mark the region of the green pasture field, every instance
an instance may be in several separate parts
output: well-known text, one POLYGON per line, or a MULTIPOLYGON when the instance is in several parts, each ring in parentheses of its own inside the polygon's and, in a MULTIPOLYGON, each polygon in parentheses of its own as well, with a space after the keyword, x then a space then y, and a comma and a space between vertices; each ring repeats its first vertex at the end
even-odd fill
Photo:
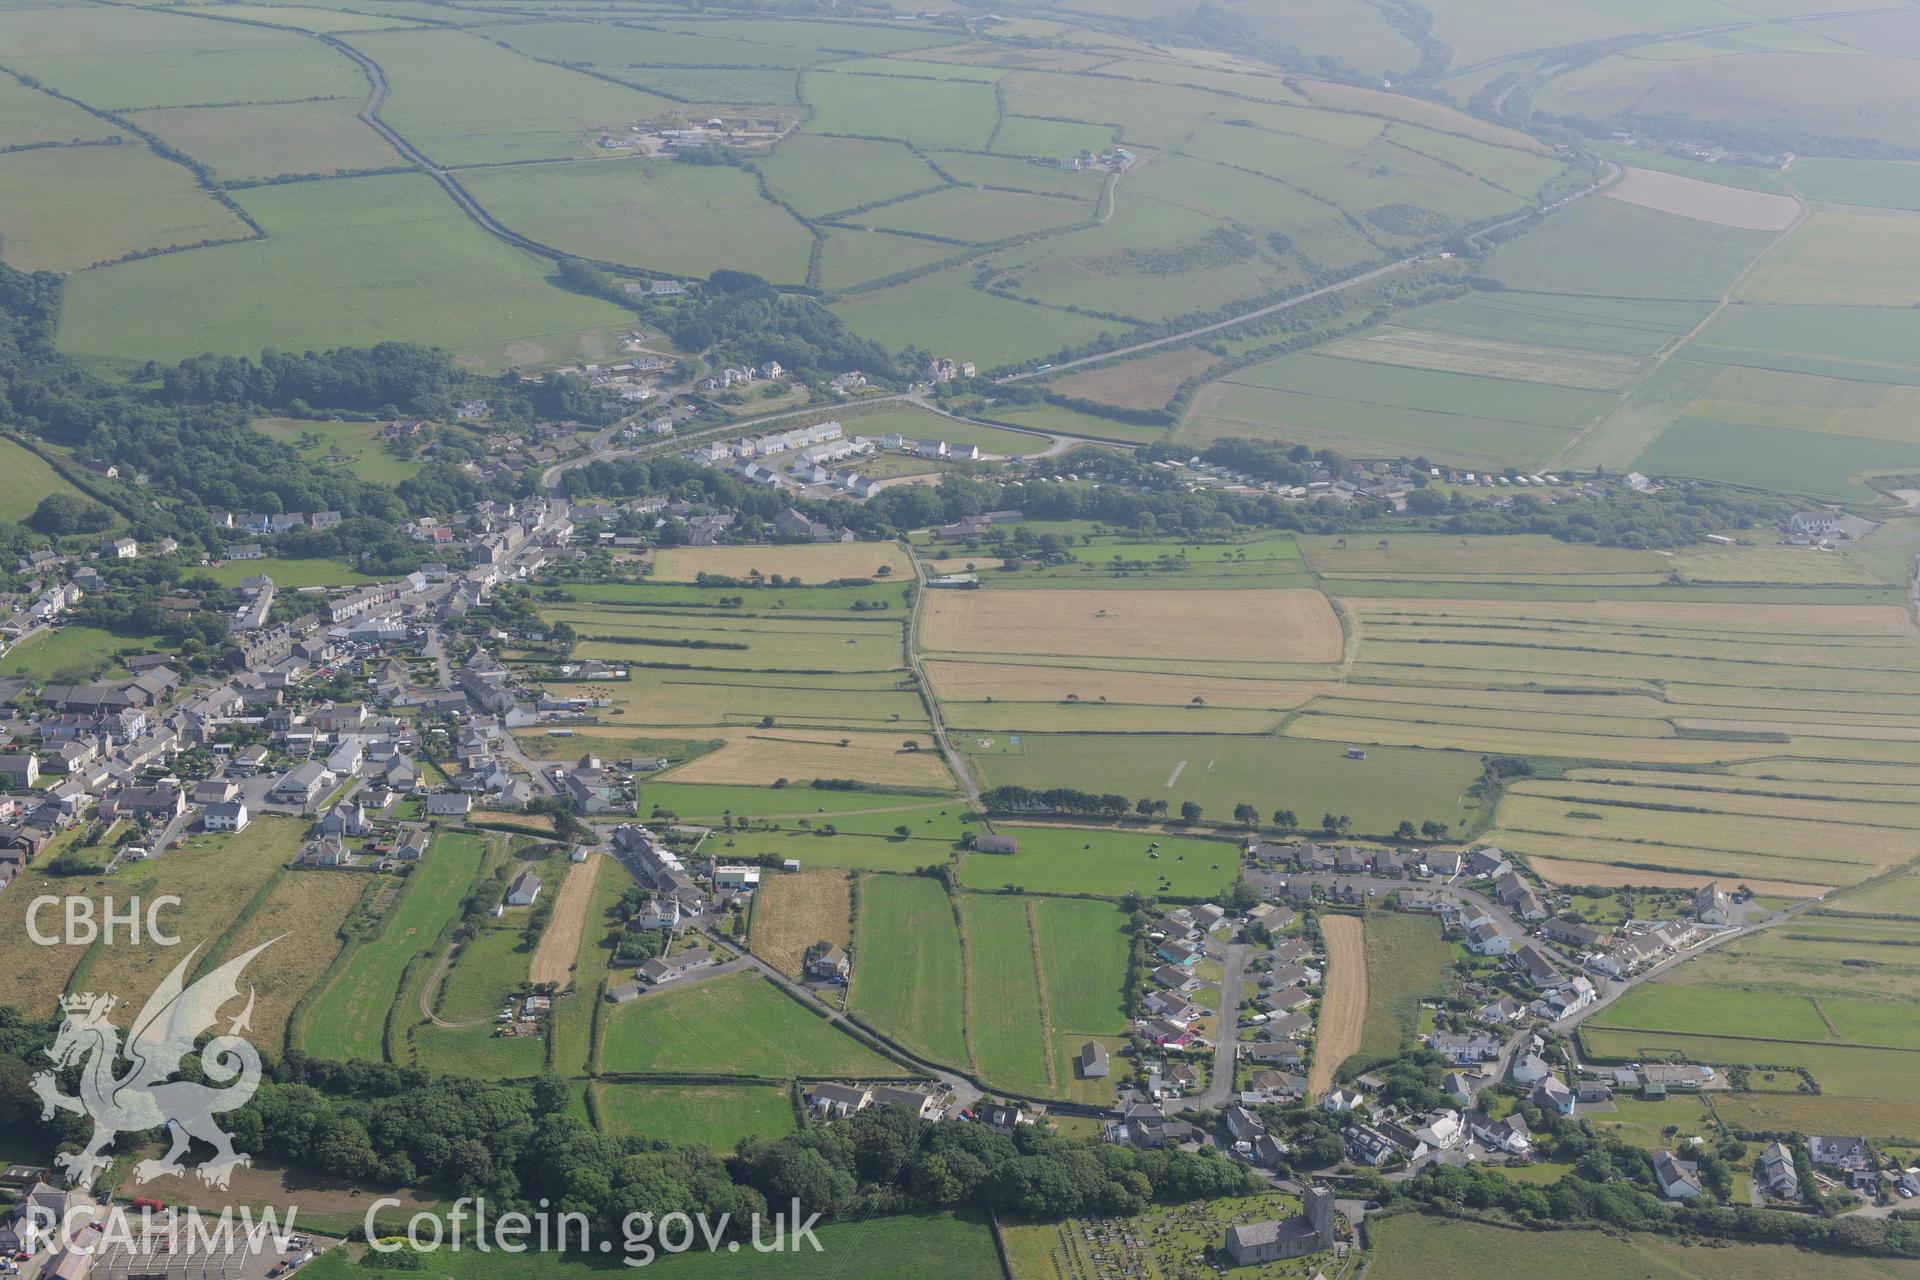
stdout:
POLYGON ((1597 297, 1561 294, 1505 292, 1480 294, 1416 309, 1396 317, 1395 324, 1472 337, 1483 337, 1573 350, 1650 357, 1698 325, 1712 310, 1706 302, 1597 297))
POLYGON ((1008 116, 1002 120, 993 140, 992 150, 1006 155, 1068 158, 1084 153, 1098 154, 1113 144, 1113 130, 1097 125, 1014 116, 1008 116))
POLYGON ((1566 170, 1564 164, 1534 151, 1499 145, 1409 123, 1396 123, 1387 128, 1385 136, 1391 142, 1454 166, 1525 199, 1532 200, 1545 184, 1566 170))
POLYGON ((380 135, 358 118, 359 100, 346 99, 220 107, 180 107, 134 113, 133 121, 179 151, 210 167, 219 181, 266 179, 288 174, 323 174, 400 166, 406 162, 380 135))
POLYGON ((1719 422, 1685 416, 1662 433, 1635 461, 1634 467, 1656 475, 1702 478, 1775 491, 1795 492, 1838 501, 1870 501, 1874 494, 1863 478, 1876 474, 1905 473, 1920 465, 1920 441, 1873 440, 1822 432, 1719 422))
POLYGON ((387 451, 380 435, 383 423, 357 422, 325 422, 283 418, 263 418, 254 420, 253 427, 263 434, 294 447, 304 457, 312 461, 345 458, 345 463, 337 463, 359 478, 373 483, 396 484, 417 474, 421 464, 416 459, 399 457, 387 451), (303 446, 301 438, 310 434, 319 437, 319 443, 303 446))
POLYGON ((807 127, 812 133, 897 138, 927 149, 985 150, 997 116, 994 92, 990 86, 964 81, 938 81, 814 72, 805 76, 801 96, 814 111, 807 127))
POLYGON ((0 659, 0 677, 19 676, 39 685, 59 676, 84 673, 92 679, 92 672, 109 669, 117 656, 151 652, 157 642, 154 637, 126 636, 83 625, 66 625, 53 632, 43 631, 11 647, 0 659))
POLYGON ((1095 170, 1062 170, 1030 163, 1018 157, 950 151, 930 153, 929 160, 957 181, 967 184, 1024 190, 1047 194, 1071 196, 1091 202, 1097 199, 1104 184, 1103 174, 1095 170))
MULTIPOLYGON (((1910 1090, 1905 1084, 1920 1061, 1915 1052, 1880 1048, 1859 1048, 1833 1044, 1809 1044, 1768 1038, 1763 1034, 1737 1038, 1664 1031, 1660 1032, 1582 1027, 1579 1033, 1587 1057, 1612 1061, 1666 1060, 1672 1054, 1682 1060, 1719 1065, 1747 1064, 1807 1069, 1820 1084, 1823 1095, 1871 1098, 1910 1098, 1910 1090)), ((1794 1088, 1798 1082, 1787 1081, 1785 1088, 1794 1088)))
POLYGON ((1770 170, 1690 160, 1659 151, 1641 149, 1602 142, 1590 143, 1597 153, 1623 165, 1693 178, 1720 185, 1770 193, 1790 193, 1792 188, 1783 174, 1770 170))
POLYGON ((971 251, 966 247, 881 231, 829 226, 820 254, 816 286, 829 292, 850 288, 928 266, 971 251))
POLYGON ((1438 922, 1424 916, 1371 912, 1364 921, 1367 980, 1367 996, 1360 1051, 1364 1054, 1395 1054, 1411 1041, 1419 1023, 1420 1001, 1444 996, 1451 986, 1453 951, 1441 935, 1438 922))
POLYGON ((140 251, 190 245, 204 240, 227 241, 244 239, 252 234, 245 224, 196 185, 189 169, 160 157, 143 145, 52 147, 0 154, 0 250, 7 264, 24 271, 74 271, 140 251))
POLYGON ((1024 737, 1022 754, 973 753, 970 741, 956 743, 988 785, 1013 784, 1039 788, 1058 786, 1168 800, 1174 815, 1188 799, 1203 805, 1202 820, 1228 824, 1235 804, 1254 803, 1265 817, 1278 808, 1293 809, 1304 826, 1315 826, 1325 811, 1349 815, 1354 834, 1391 832, 1402 819, 1445 821, 1450 827, 1469 826, 1477 814, 1464 794, 1481 772, 1477 756, 1449 751, 1369 749, 1366 761, 1347 760, 1339 744, 1285 738, 1161 735, 1035 735, 1024 737))
POLYGON ((239 192, 237 198, 268 232, 268 239, 135 261, 84 273, 70 280, 58 338, 62 349, 82 358, 169 361, 204 352, 255 355, 266 345, 293 351, 403 339, 441 345, 470 367, 493 370, 505 363, 611 352, 609 329, 632 317, 610 303, 563 292, 548 281, 549 263, 505 245, 477 227, 425 175, 405 174, 280 185, 239 192))
POLYGON ((1920 210, 1920 163, 1814 156, 1799 158, 1784 175, 1786 182, 1809 200, 1842 204, 1913 211, 1920 210))
POLYGON ((622 127, 672 107, 668 100, 516 54, 473 34, 442 29, 350 34, 345 39, 383 68, 391 91, 381 110, 382 119, 433 161, 444 165, 587 157, 595 154, 590 139, 602 128, 622 127))
POLYGON ((768 17, 739 18, 720 16, 666 20, 660 24, 671 30, 717 33, 726 38, 848 55, 880 55, 955 43, 957 38, 953 32, 912 27, 884 20, 844 21, 818 21, 800 18, 768 17))
MULTIPOLYGON (((1823 1134, 1852 1133, 1871 1137, 1876 1142, 1903 1141, 1911 1145, 1920 1140, 1920 1125, 1916 1125, 1910 1097, 1900 1096, 1877 1097, 1771 1092, 1715 1093, 1714 1112, 1730 1128, 1753 1131, 1792 1131, 1823 1134)), ((1790 1082, 1798 1077, 1781 1077, 1790 1082)))
POLYGON ((1736 365, 1872 382, 1920 386, 1920 310, 1905 308, 1831 306, 1819 305, 1792 306, 1746 304, 1721 311, 1685 349, 1687 359, 1711 364, 1736 365))
POLYGON ((903 666, 902 619, 855 623, 818 622, 806 619, 665 619, 627 622, 576 624, 581 636, 576 657, 740 671, 884 671, 903 666), (713 647, 698 647, 700 640, 713 647))
POLYGON ((978 243, 1022 236, 1090 220, 1092 207, 1064 198, 970 187, 951 187, 850 217, 850 222, 881 229, 978 243))
POLYGON ((1051 1041, 1042 1008, 1035 942, 1025 899, 1020 897, 967 894, 958 899, 966 940, 967 1034, 979 1071, 987 1080, 1017 1092, 1049 1096, 1057 1090, 1051 1075, 1051 1041))
POLYGON ((823 218, 832 213, 941 186, 944 181, 929 164, 902 143, 796 134, 779 143, 771 155, 754 162, 775 194, 808 217, 823 218))
POLYGON ((693 584, 650 581, 638 583, 576 583, 561 587, 569 601, 590 605, 630 606, 640 618, 693 610, 716 616, 764 616, 846 618, 857 600, 873 604, 884 600, 894 609, 905 607, 907 583, 903 581, 887 588, 878 583, 862 587, 831 588, 819 587, 700 587, 693 584), (741 596, 744 601, 742 608, 720 607, 719 600, 741 596))
POLYGON ((1121 1034, 1130 1024, 1122 1000, 1130 943, 1126 932, 1127 920, 1123 912, 1107 904, 1075 899, 1048 898, 1032 901, 1047 1009, 1056 1037, 1121 1034))
POLYGON ((820 832, 820 825, 840 825, 835 820, 816 820, 812 830, 790 826, 777 831, 757 830, 717 833, 711 840, 711 849, 728 857, 751 859, 763 856, 798 859, 804 868, 828 868, 908 874, 922 867, 947 863, 958 849, 957 837, 942 831, 943 821, 936 818, 929 824, 929 814, 917 811, 886 815, 889 820, 883 823, 854 821, 852 825, 872 828, 871 832, 845 831, 834 835, 820 832), (909 825, 915 834, 904 839, 890 833, 895 825, 909 825))
POLYGON ((1336 448, 1364 456, 1389 456, 1416 452, 1467 465, 1531 464, 1548 458, 1580 427, 1612 403, 1605 393, 1307 355, 1290 355, 1237 373, 1202 390, 1176 436, 1197 446, 1225 437, 1269 438, 1336 448))
POLYGON ((600 68, 602 73, 641 89, 694 102, 724 102, 743 105, 793 106, 798 104, 797 72, 782 68, 715 68, 632 66, 600 68))
POLYGON ((1912 306, 1920 302, 1920 219, 1900 214, 1820 211, 1799 226, 1781 246, 1766 256, 1740 285, 1740 298, 1750 302, 1794 305, 1843 304, 1858 306, 1912 306))
POLYGON ((656 806, 672 811, 687 821, 716 822, 725 817, 784 819, 799 817, 842 823, 863 814, 914 811, 930 805, 956 813, 964 812, 964 804, 957 796, 945 799, 937 796, 869 791, 840 791, 799 787, 775 788, 642 781, 641 800, 649 809, 656 806))
POLYGON ((719 24, 714 35, 671 32, 588 19, 584 21, 511 22, 477 28, 479 33, 543 60, 600 67, 687 66, 708 65, 797 69, 819 60, 817 49, 728 37, 734 24, 719 24))
POLYGON ((683 1072, 717 1076, 893 1078, 907 1073, 778 990, 770 981, 751 972, 742 972, 652 993, 604 1012, 598 1063, 608 1073, 683 1072))
POLYGON ((131 7, 114 13, 79 6, 0 10, 0 50, 9 68, 96 108, 111 110, 342 97, 364 100, 367 81, 348 57, 296 32, 131 7))
POLYGON ((1487 274, 1516 290, 1682 299, 1718 299, 1743 269, 1774 238, 1771 233, 1730 228, 1606 198, 1586 198, 1562 209, 1540 226, 1502 245, 1487 265, 1487 274))
POLYGON ((1621 1028, 1650 1033, 1680 1031, 1711 1035, 1749 1035, 1761 1030, 1778 1039, 1830 1043, 1837 1039, 1827 1030, 1819 1011, 1809 999, 1781 994, 1778 990, 1745 989, 1728 986, 1678 986, 1661 983, 1643 984, 1588 1021, 1594 1028, 1621 1028))
MULTIPOLYGON (((743 1245, 737 1253, 697 1249, 672 1258, 670 1264, 678 1280, 756 1280, 776 1273, 783 1280, 909 1280, 917 1276, 936 1275, 953 1280, 1001 1280, 1004 1275, 990 1225, 982 1218, 941 1213, 870 1218, 814 1227, 821 1251, 804 1244, 778 1255, 762 1255, 743 1245)), ((518 1253, 448 1249, 432 1255, 431 1269, 445 1280, 603 1280, 630 1270, 606 1258, 531 1249, 518 1253)), ((356 1280, 365 1270, 348 1260, 348 1250, 331 1249, 311 1263, 316 1280, 356 1280)))
POLYGON ((832 677, 817 677, 819 684, 778 679, 753 682, 708 671, 638 671, 627 681, 588 686, 593 692, 612 697, 615 703, 598 711, 604 725, 619 728, 758 725, 766 715, 783 725, 925 728, 927 720, 924 704, 912 690, 845 688, 832 677))
POLYGON ((307 587, 340 587, 366 584, 379 580, 350 568, 341 560, 325 557, 284 559, 234 560, 201 570, 224 586, 236 586, 244 579, 264 574, 272 578, 279 589, 296 589, 307 587))
POLYGON ((1299 545, 1313 571, 1329 577, 1378 576, 1400 579, 1417 576, 1447 578, 1457 575, 1553 579, 1569 575, 1638 575, 1663 570, 1670 560, 1656 552, 1560 541, 1547 535, 1519 535, 1473 538, 1454 534, 1398 534, 1386 539, 1329 535, 1301 536, 1299 545))
POLYGON ((0 519, 21 523, 28 519, 43 498, 56 493, 83 496, 78 489, 55 471, 53 467, 38 454, 11 440, 0 440, 0 519))
POLYGON ((1813 1253, 1787 1245, 1724 1243, 1706 1249, 1666 1235, 1575 1230, 1536 1232, 1407 1213, 1369 1222, 1368 1236, 1372 1249, 1370 1273, 1379 1280, 1464 1280, 1484 1274, 1488 1257, 1510 1259, 1513 1266, 1561 1280, 1615 1280, 1626 1275, 1671 1280, 1791 1280, 1812 1270, 1836 1280, 1891 1280, 1897 1265, 1866 1257, 1813 1253))
POLYGON ((342 10, 271 3, 256 4, 236 3, 220 3, 218 10, 219 16, 293 27, 313 32, 329 33, 387 28, 409 24, 373 14, 361 14, 342 10))
POLYGON ((1168 438, 1168 430, 1162 427, 1124 422, 1052 404, 1041 404, 1028 407, 993 407, 986 411, 993 421, 1030 429, 1095 440, 1139 444, 1160 443, 1168 438))
POLYGON ((730 1151, 738 1141, 748 1137, 778 1138, 795 1131, 797 1124, 788 1088, 777 1085, 683 1085, 601 1081, 590 1085, 602 1130, 617 1136, 633 1136, 706 1147, 717 1152, 730 1151))
POLYGON ((996 829, 1019 840, 1020 852, 1011 855, 971 852, 966 855, 960 871, 960 883, 977 890, 999 890, 1011 885, 1025 893, 1093 895, 1115 899, 1129 892, 1194 900, 1221 897, 1231 886, 1238 867, 1238 846, 1226 842, 1171 835, 1163 832, 1044 826, 1023 826, 1001 822, 996 829))
MULTIPOLYGON (((288 871, 274 879, 266 896, 245 910, 208 956, 232 957, 271 940, 271 947, 247 973, 258 992, 251 1029, 257 1043, 278 1052, 287 1046, 290 1017, 300 1001, 318 984, 345 944, 345 923, 369 894, 382 891, 384 880, 316 871, 288 871)), ((290 859, 300 846, 306 824, 293 819, 259 819, 249 825, 247 838, 257 830, 279 859, 290 859)))
POLYGON ((702 277, 722 267, 749 271, 780 283, 804 283, 812 236, 784 210, 760 197, 753 175, 740 168, 663 161, 612 160, 589 164, 519 165, 463 173, 462 181, 473 197, 506 224, 539 241, 586 257, 702 277))
MULTIPOLYGON (((1705 126, 1789 120, 1808 133, 1886 141, 1909 137, 1920 118, 1920 88, 1915 87, 1910 59, 1866 54, 1838 57, 1825 52, 1755 52, 1728 58, 1726 49, 1704 48, 1689 62, 1613 55, 1548 80, 1534 99, 1538 110, 1607 120, 1626 110, 1650 116, 1673 114, 1704 122, 1705 126)), ((1724 21, 1741 22, 1730 7, 1724 21)))
MULTIPOLYGON (((830 306, 854 332, 897 347, 910 345, 953 353, 953 358, 973 360, 985 370, 1091 340, 1105 333, 1123 331, 1125 326, 1035 305, 1011 301, 970 288, 971 269, 953 266, 908 283, 842 297, 830 306)), ((846 80, 874 80, 878 77, 840 77, 846 80)))
POLYGON ((15 147, 49 143, 93 142, 116 138, 129 142, 134 141, 121 130, 75 106, 0 73, 0 147, 15 147))
POLYGON ((315 1056, 374 1061, 384 1060, 384 1033, 389 1009, 401 989, 408 963, 432 950, 448 927, 484 861, 485 845, 481 836, 442 834, 433 843, 426 858, 413 870, 397 902, 390 907, 374 933, 358 941, 332 977, 303 1010, 289 1036, 290 1043, 315 1056))
POLYGON ((964 971, 962 947, 950 900, 937 880, 916 876, 868 875, 859 881, 857 900, 856 965, 849 1006, 859 1016, 915 1051, 936 1060, 965 1066, 970 1060, 965 1024, 964 986, 953 979, 964 971))
MULTIPOLYGON (((194 947, 211 947, 238 924, 254 904, 277 888, 286 862, 298 842, 297 823, 262 823, 258 832, 200 837, 175 847, 164 863, 141 861, 128 864, 110 878, 97 878, 87 882, 94 893, 122 904, 135 900, 151 901, 166 893, 178 898, 179 905, 166 913, 167 928, 180 939, 182 950, 150 945, 135 946, 96 942, 83 953, 68 989, 112 992, 137 1009, 194 947)), ((276 989, 290 976, 295 957, 260 957, 262 974, 275 970, 276 989)), ((79 948, 62 946, 48 949, 72 954, 79 948)))
POLYGON ((1365 211, 1388 206, 1406 206, 1419 211, 1423 222, 1418 230, 1404 230, 1396 223, 1371 220, 1370 233, 1385 242, 1410 243, 1427 240, 1453 226, 1515 209, 1521 201, 1514 194, 1482 184, 1463 172, 1382 139, 1355 147, 1227 124, 1209 124, 1179 148, 1189 155, 1250 170, 1281 180, 1364 218, 1365 211))

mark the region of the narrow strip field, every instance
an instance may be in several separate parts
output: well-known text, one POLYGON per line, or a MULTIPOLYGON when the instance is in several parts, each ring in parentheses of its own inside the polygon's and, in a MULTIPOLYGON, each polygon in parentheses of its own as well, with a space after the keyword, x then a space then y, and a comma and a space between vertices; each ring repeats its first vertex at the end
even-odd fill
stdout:
POLYGON ((1325 1094, 1332 1085, 1335 1069, 1361 1046, 1366 1013, 1368 985, 1363 922, 1355 916, 1323 915, 1320 924, 1327 962, 1313 1059, 1309 1075, 1309 1097, 1314 1100, 1325 1094))
POLYGON ((581 937, 588 923, 588 911, 604 858, 600 853, 593 853, 585 862, 570 866, 554 904, 551 917, 537 947, 530 969, 530 980, 536 986, 548 982, 563 987, 569 982, 578 956, 581 937))

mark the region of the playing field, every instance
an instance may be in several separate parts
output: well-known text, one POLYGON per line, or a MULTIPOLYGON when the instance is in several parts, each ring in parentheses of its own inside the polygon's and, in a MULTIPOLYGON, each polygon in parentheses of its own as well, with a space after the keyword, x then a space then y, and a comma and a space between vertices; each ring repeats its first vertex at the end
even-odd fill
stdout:
POLYGON ((686 1073, 769 1078, 818 1077, 887 1078, 905 1075, 904 1069, 877 1054, 784 994, 764 977, 743 971, 680 989, 656 991, 605 1013, 599 1057, 600 1068, 609 1073, 686 1073))
POLYGON ((916 1052, 937 1061, 966 1065, 970 1060, 965 1022, 966 992, 954 977, 964 973, 961 943, 951 903, 937 880, 914 876, 869 875, 859 882, 855 967, 850 1006, 859 1017, 916 1052))

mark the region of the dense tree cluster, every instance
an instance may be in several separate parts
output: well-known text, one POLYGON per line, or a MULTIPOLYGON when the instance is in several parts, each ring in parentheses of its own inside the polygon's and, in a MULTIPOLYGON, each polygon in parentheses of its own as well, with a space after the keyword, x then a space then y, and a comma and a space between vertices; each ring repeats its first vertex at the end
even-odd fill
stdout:
POLYGON ((273 408, 320 406, 337 409, 373 411, 392 406, 396 412, 445 416, 451 410, 453 394, 471 379, 437 349, 412 343, 384 342, 369 348, 344 348, 294 355, 268 348, 257 361, 241 357, 201 355, 159 371, 163 398, 180 404, 250 403, 273 408))
POLYGON ((808 297, 782 294, 761 277, 737 271, 715 271, 697 295, 642 313, 665 329, 682 350, 711 351, 718 362, 759 364, 775 360, 800 378, 814 382, 850 370, 863 370, 871 378, 887 378, 896 372, 894 357, 881 345, 853 334, 835 314, 808 297))

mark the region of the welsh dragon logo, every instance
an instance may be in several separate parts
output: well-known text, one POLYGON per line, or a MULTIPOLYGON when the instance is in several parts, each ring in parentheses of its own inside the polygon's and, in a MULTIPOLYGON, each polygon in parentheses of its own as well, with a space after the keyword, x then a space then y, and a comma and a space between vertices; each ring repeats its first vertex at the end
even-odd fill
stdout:
POLYGON ((153 993, 130 1026, 125 1044, 109 1016, 117 1002, 111 995, 88 993, 62 998, 63 1022, 49 1054, 56 1068, 36 1074, 31 1085, 43 1104, 43 1120, 62 1110, 92 1117, 95 1132, 84 1150, 55 1157, 75 1185, 86 1186, 110 1163, 106 1152, 119 1134, 168 1128, 172 1146, 162 1160, 144 1159, 133 1167, 136 1183, 184 1171, 180 1161, 195 1138, 215 1149, 215 1155, 196 1170, 205 1185, 225 1190, 235 1167, 252 1165, 250 1156, 237 1152, 214 1116, 241 1107, 254 1096, 262 1076, 258 1050, 242 1036, 252 1015, 255 993, 249 984, 246 1005, 227 1027, 198 1050, 202 1074, 216 1085, 173 1079, 203 1033, 214 1028, 225 1005, 240 996, 239 979, 246 966, 276 938, 224 964, 188 986, 185 980, 199 947, 187 955, 153 993), (82 1067, 77 1098, 60 1092, 57 1072, 75 1065, 82 1067))

